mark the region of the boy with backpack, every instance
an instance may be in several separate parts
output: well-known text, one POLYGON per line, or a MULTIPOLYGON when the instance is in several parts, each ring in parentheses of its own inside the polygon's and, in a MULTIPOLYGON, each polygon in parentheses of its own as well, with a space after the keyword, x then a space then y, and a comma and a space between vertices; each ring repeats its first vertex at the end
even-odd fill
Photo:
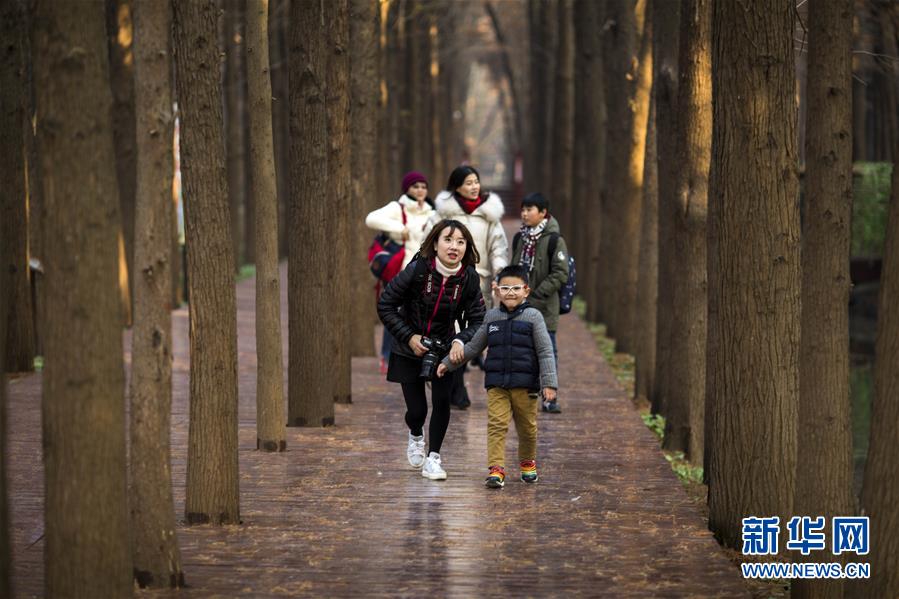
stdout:
MULTIPOLYGON (((560 312, 560 291, 569 279, 569 257, 565 240, 561 237, 559 223, 549 212, 549 200, 542 194, 534 191, 523 198, 521 211, 522 225, 520 232, 516 234, 513 240, 513 252, 511 264, 520 264, 526 268, 529 277, 531 293, 528 299, 530 305, 539 310, 543 316, 552 344, 557 366, 558 356, 556 334, 560 312)), ((543 412, 556 413, 562 412, 556 398, 549 400, 544 399, 542 406, 543 412)))

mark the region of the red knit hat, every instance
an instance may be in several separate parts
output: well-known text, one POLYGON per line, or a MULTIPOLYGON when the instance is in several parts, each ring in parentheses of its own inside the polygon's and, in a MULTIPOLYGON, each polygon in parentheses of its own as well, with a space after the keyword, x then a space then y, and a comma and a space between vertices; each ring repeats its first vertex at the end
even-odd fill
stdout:
POLYGON ((427 178, 421 173, 416 171, 412 171, 405 174, 402 181, 402 192, 406 193, 410 187, 416 183, 422 182, 428 184, 427 178))

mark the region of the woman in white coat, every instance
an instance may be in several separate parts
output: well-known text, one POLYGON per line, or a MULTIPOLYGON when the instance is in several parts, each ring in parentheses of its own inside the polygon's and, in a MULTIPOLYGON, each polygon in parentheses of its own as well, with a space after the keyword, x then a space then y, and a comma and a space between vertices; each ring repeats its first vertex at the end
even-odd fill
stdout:
MULTIPOLYGON (((492 307, 492 288, 495 275, 509 263, 508 242, 501 220, 505 209, 498 195, 488 192, 482 193, 479 173, 473 166, 464 165, 454 169, 449 177, 446 189, 440 192, 435 199, 435 212, 431 217, 428 230, 442 219, 457 220, 465 225, 470 232, 480 258, 476 268, 480 278, 481 291, 487 307, 492 307)), ((465 410, 470 404, 464 384, 463 369, 458 369, 456 375, 450 405, 465 410)), ((472 362, 479 365, 479 358, 472 362)))
MULTIPOLYGON (((404 244, 405 254, 400 271, 406 267, 419 250, 422 242, 426 236, 426 229, 430 230, 429 221, 434 212, 428 193, 428 181, 422 173, 412 170, 403 177, 400 197, 384 206, 368 214, 365 221, 366 226, 374 230, 386 232, 396 243, 404 244)), ((382 374, 386 373, 386 364, 391 351, 392 338, 385 328, 382 340, 380 370, 382 374)))
POLYGON ((501 221, 504 211, 502 201, 498 195, 488 192, 482 194, 479 173, 473 166, 458 166, 450 175, 446 189, 440 192, 435 199, 435 212, 431 217, 428 229, 441 219, 453 219, 462 222, 470 231, 481 259, 476 268, 481 279, 481 291, 489 309, 492 304, 492 285, 495 275, 508 264, 508 241, 501 221))

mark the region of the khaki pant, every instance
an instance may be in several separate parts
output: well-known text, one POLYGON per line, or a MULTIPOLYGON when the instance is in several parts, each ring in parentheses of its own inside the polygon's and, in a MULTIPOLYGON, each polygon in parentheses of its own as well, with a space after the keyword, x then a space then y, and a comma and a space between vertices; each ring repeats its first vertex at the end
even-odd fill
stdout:
POLYGON ((514 418, 519 441, 518 453, 519 461, 536 460, 537 422, 537 402, 525 388, 505 389, 494 387, 487 390, 488 422, 487 430, 488 440, 488 455, 487 466, 498 466, 505 467, 505 443, 510 417, 514 418))

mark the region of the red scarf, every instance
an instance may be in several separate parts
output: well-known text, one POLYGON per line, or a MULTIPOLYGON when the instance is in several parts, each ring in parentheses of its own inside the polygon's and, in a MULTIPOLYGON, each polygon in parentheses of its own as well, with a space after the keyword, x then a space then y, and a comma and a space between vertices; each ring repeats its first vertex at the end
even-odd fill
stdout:
POLYGON ((463 210, 469 215, 473 213, 479 206, 485 202, 484 198, 480 196, 473 200, 469 200, 465 198, 458 194, 455 194, 458 203, 463 210))

